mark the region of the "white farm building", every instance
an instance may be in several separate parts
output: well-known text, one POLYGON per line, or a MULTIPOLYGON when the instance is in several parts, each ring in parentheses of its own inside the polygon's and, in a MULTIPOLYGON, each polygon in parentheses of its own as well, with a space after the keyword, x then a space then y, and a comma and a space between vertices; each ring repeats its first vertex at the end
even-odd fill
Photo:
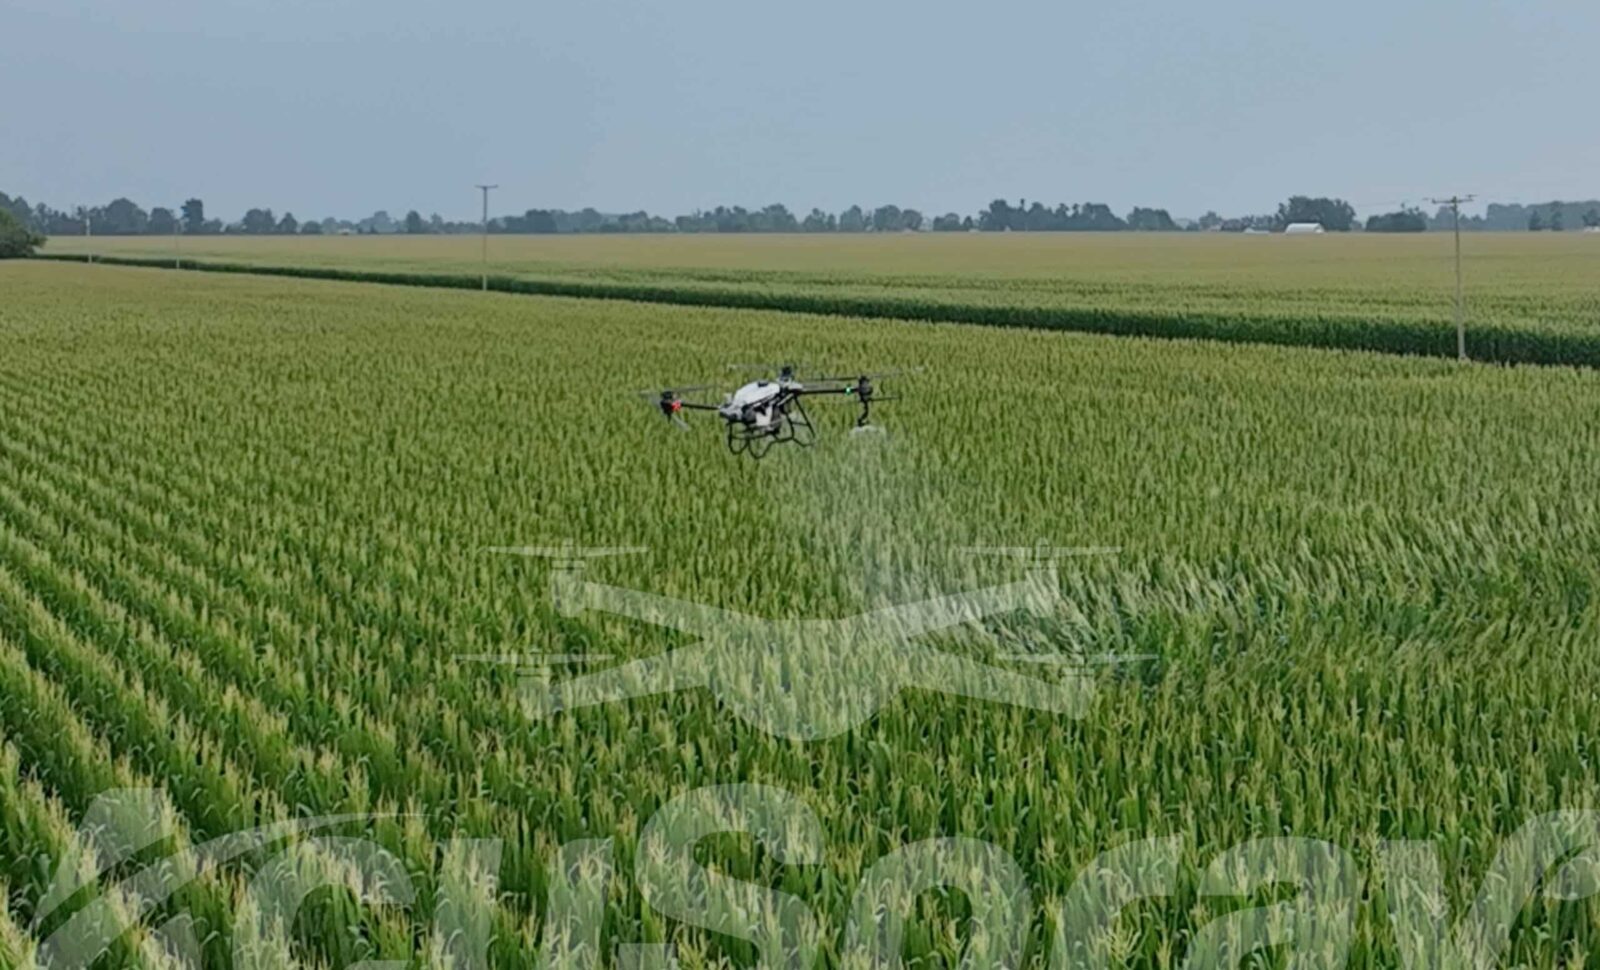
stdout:
POLYGON ((1287 235, 1298 235, 1321 234, 1325 232, 1324 228, 1320 223, 1310 222, 1300 222, 1298 223, 1290 223, 1285 227, 1284 232, 1287 235))

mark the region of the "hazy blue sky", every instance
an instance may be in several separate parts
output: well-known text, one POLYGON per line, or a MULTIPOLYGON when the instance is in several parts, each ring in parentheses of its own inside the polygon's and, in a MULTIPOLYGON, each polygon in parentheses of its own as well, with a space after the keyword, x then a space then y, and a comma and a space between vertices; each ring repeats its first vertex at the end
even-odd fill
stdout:
POLYGON ((782 202, 797 210, 889 203, 972 213, 995 197, 1167 206, 1175 215, 1267 211, 1291 192, 1341 195, 1366 210, 1457 189, 1504 201, 1600 196, 1600 4, 1593 0, 1019 0, 944 2, 698 0, 565 3, 327 0, 3 0, 0 4, 0 190, 61 206, 127 195, 149 207, 201 195, 212 215, 233 219, 254 204, 307 217, 359 217, 380 208, 476 217, 475 181, 500 182, 496 212, 553 207, 676 213, 713 205, 782 202))

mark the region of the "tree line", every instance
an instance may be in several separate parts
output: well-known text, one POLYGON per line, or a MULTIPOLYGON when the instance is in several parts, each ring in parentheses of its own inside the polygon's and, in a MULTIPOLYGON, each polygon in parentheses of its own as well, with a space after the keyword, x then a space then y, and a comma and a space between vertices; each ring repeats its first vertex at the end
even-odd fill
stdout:
MULTIPOLYGON (((917 209, 889 204, 875 207, 853 205, 835 214, 815 208, 801 217, 780 203, 753 209, 730 205, 668 218, 645 212, 603 213, 591 207, 578 210, 538 209, 492 218, 486 227, 490 233, 541 234, 621 233, 837 233, 932 231, 1177 231, 1181 228, 1164 209, 1136 207, 1123 218, 1099 202, 1046 208, 1039 203, 1012 205, 997 199, 976 216, 948 213, 930 219, 917 209)), ((192 198, 176 211, 162 206, 147 210, 125 197, 104 205, 63 211, 0 192, 0 206, 36 232, 56 235, 164 235, 179 232, 190 235, 232 234, 261 235, 355 234, 442 234, 483 232, 484 225, 476 221, 446 221, 436 214, 424 218, 416 209, 397 219, 384 209, 360 220, 328 218, 302 221, 289 211, 277 216, 271 208, 250 208, 239 220, 227 223, 207 216, 203 200, 192 198)))
MULTIPOLYGON (((969 215, 949 212, 929 218, 917 209, 888 205, 869 207, 853 205, 835 214, 814 208, 802 217, 780 203, 752 209, 724 206, 669 218, 644 212, 603 213, 591 207, 579 210, 537 209, 490 219, 486 230, 499 234, 654 233, 776 233, 965 232, 1278 231, 1293 223, 1319 223, 1326 231, 1413 232, 1451 229, 1451 211, 1441 208, 1432 218, 1414 206, 1374 216, 1359 224, 1354 207, 1343 199, 1294 195, 1271 213, 1231 217, 1208 212, 1197 221, 1176 221, 1166 209, 1136 206, 1121 216, 1104 203, 1045 204, 1038 201, 995 199, 982 211, 969 215)), ((279 215, 269 208, 251 208, 233 223, 209 217, 202 199, 190 198, 179 208, 155 207, 147 210, 125 197, 106 204, 65 211, 0 192, 0 207, 31 233, 48 235, 170 235, 458 234, 484 231, 480 221, 450 221, 413 210, 396 219, 383 209, 359 220, 328 218, 301 221, 289 211, 279 215)), ((1490 204, 1485 215, 1462 218, 1464 230, 1600 227, 1600 202, 1554 203, 1533 206, 1490 204)))
MULTIPOLYGON (((1560 200, 1529 205, 1493 203, 1488 205, 1483 215, 1461 216, 1461 228, 1465 231, 1563 231, 1580 227, 1600 229, 1600 200, 1565 202, 1560 200)), ((1453 215, 1449 207, 1440 207, 1429 221, 1429 229, 1448 230, 1453 227, 1453 215)))
MULTIPOLYGON (((972 216, 949 212, 929 218, 917 209, 889 204, 873 207, 853 205, 835 214, 815 207, 802 217, 780 203, 752 209, 728 205, 668 218, 644 212, 603 213, 591 207, 579 210, 539 209, 491 218, 486 229, 491 233, 512 234, 653 233, 802 233, 1063 231, 1103 232, 1211 229, 1241 231, 1246 228, 1280 228, 1289 221, 1323 218, 1330 231, 1350 229, 1349 219, 1338 215, 1347 204, 1334 200, 1295 197, 1274 216, 1223 219, 1210 212, 1198 223, 1178 223, 1166 209, 1137 206, 1120 216, 1104 203, 1046 204, 997 199, 972 216)), ((397 219, 383 209, 359 221, 331 218, 300 221, 290 211, 277 216, 271 208, 250 208, 239 220, 227 223, 208 217, 203 200, 191 197, 177 211, 159 206, 148 211, 125 197, 104 205, 63 211, 0 192, 0 205, 31 230, 50 235, 103 235, 185 235, 444 234, 483 232, 484 226, 476 221, 446 221, 436 214, 424 218, 416 209, 397 219)))

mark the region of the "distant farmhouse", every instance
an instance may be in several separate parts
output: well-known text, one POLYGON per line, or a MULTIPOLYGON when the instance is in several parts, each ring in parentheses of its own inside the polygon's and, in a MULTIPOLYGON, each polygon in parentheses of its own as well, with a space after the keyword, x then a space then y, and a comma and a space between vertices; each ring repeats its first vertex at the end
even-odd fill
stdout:
POLYGON ((1308 235, 1325 233, 1325 229, 1320 223, 1310 222, 1298 222, 1288 224, 1284 229, 1284 235, 1308 235))

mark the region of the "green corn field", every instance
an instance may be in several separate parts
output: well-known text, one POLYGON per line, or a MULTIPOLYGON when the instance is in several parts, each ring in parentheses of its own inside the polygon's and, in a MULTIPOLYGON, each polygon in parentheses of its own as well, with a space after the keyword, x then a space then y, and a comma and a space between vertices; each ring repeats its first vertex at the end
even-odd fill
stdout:
MULTIPOLYGON (((268 862, 261 852, 202 867, 148 913, 102 878, 72 897, 136 923, 107 947, 95 967, 181 967, 160 925, 182 915, 207 966, 351 966, 363 960, 460 967, 611 966, 626 944, 672 943, 681 966, 756 966, 762 947, 663 912, 636 885, 649 857, 641 835, 664 805, 712 785, 762 785, 788 793, 817 819, 820 855, 794 863, 736 834, 705 842, 702 863, 802 902, 816 920, 818 967, 855 966, 847 939, 856 893, 876 863, 924 839, 976 839, 1014 861, 1029 888, 1020 965, 1078 967, 1062 921, 1082 872, 1100 855, 1144 839, 1174 839, 1178 860, 1170 892, 1130 907, 1117 920, 1108 966, 1178 966, 1219 919, 1293 896, 1268 886, 1235 898, 1208 889, 1207 867, 1251 839, 1320 839, 1349 855, 1353 911, 1338 966, 1423 966, 1390 912, 1403 893, 1379 845, 1409 839, 1437 850, 1446 924, 1469 912, 1504 844, 1539 815, 1600 809, 1600 697, 1587 676, 1600 653, 1600 371, 1569 367, 1515 367, 1366 352, 966 326, 927 312, 833 316, 29 261, 0 267, 0 965, 23 968, 67 917, 48 905, 56 868, 98 795, 116 789, 157 789, 174 851, 284 820, 352 815, 337 831, 382 846, 411 878, 413 898, 388 902, 323 891, 272 933, 256 929, 248 886, 268 862), (962 555, 965 546, 1107 546, 1116 554, 1062 560, 1058 582, 1070 613, 1045 624, 976 624, 935 647, 992 663, 1017 645, 1129 659, 1088 667, 1094 695, 1076 717, 911 686, 850 730, 808 741, 763 732, 699 687, 532 717, 524 671, 482 658, 536 652, 635 660, 687 645, 685 635, 597 612, 567 615, 551 602, 551 564, 486 549, 563 543, 643 549, 589 564, 590 579, 766 618, 840 618, 890 602, 1019 579, 1021 562, 962 555), (818 401, 819 443, 752 462, 727 455, 714 420, 676 431, 635 390, 730 381, 728 362, 793 360, 839 370, 913 368, 873 416, 887 433, 850 436, 851 406, 818 401), (553 902, 576 876, 561 861, 577 840, 610 841, 599 952, 557 948, 553 902), (499 840, 487 890, 465 840, 499 840), (482 940, 482 963, 453 951, 449 939, 482 940), (439 906, 463 885, 474 906, 439 906)), ((1232 239, 1185 283, 1160 260, 1070 267, 1087 249, 1021 250, 965 277, 948 270, 968 249, 905 257, 867 240, 861 252, 766 253, 761 264, 729 264, 723 249, 664 264, 640 241, 563 256, 535 241, 491 270, 508 276, 972 306, 1082 308, 1384 335, 1352 346, 1450 345, 1449 268, 1436 239, 1403 240, 1407 260, 1374 258, 1369 240, 1331 240, 1342 267, 1279 254, 1244 264, 1232 239)), ((1481 254, 1477 319, 1507 347, 1600 348, 1594 239, 1481 254)), ((1600 954, 1600 903, 1545 894, 1512 911, 1499 965, 1577 968, 1600 954)), ((974 901, 934 889, 909 902, 900 955, 918 969, 960 965, 974 901)), ((334 239, 303 266, 471 275, 473 246, 396 240, 381 251, 334 239)), ((295 254, 249 243, 183 240, 190 258, 292 266, 295 254)), ((1247 966, 1307 966, 1270 947, 1239 958, 1247 966)), ((580 659, 555 680, 612 662, 580 659)))
MULTIPOLYGON (((485 266, 477 238, 462 236, 313 237, 135 237, 51 240, 44 255, 60 258, 107 258, 174 266, 477 288, 485 270, 492 288, 508 291, 877 318, 912 319, 1131 335, 1184 337, 1455 357, 1453 251, 1447 235, 1331 235, 1312 238, 1218 234, 935 233, 902 235, 491 236, 485 266)), ((1477 233, 1464 242, 1469 354, 1479 361, 1600 366, 1600 235, 1477 233)))

